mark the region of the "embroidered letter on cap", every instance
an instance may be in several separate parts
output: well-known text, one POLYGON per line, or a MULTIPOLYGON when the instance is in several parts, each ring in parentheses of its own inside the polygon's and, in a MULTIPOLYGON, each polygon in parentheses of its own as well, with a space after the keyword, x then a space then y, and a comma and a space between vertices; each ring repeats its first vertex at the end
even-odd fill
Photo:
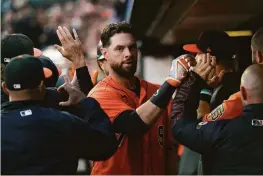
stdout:
POLYGON ((13 85, 14 89, 20 89, 21 87, 21 85, 19 84, 15 84, 13 85))
POLYGON ((20 114, 22 117, 32 115, 32 111, 29 109, 30 110, 20 111, 20 114))

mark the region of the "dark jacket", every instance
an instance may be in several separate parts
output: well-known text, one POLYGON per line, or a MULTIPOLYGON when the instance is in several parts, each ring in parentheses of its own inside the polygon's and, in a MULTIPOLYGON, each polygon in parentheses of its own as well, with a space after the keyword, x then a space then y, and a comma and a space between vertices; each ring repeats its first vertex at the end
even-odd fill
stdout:
POLYGON ((221 104, 222 104, 224 100, 226 100, 233 94, 239 91, 240 87, 240 77, 237 73, 233 72, 227 72, 229 73, 225 73, 222 80, 221 85, 214 89, 210 102, 210 105, 211 111, 221 104))
MULTIPOLYGON (((191 71, 191 76, 186 81, 177 91, 174 101, 171 125, 172 133, 175 139, 183 145, 201 154, 211 155, 214 159, 211 164, 208 172, 205 168, 204 170, 204 174, 244 174, 248 175, 253 174, 263 174, 263 151, 262 153, 263 145, 263 104, 258 104, 248 105, 244 107, 243 115, 233 120, 225 120, 210 122, 198 122, 196 110, 197 110, 199 101, 199 93, 204 84, 200 77, 191 71)), ((206 163, 203 163, 203 167, 206 168, 206 163)))
POLYGON ((1 174, 13 174, 11 175, 21 174, 25 175, 32 174, 75 174, 76 172, 79 158, 83 158, 91 160, 103 160, 107 159, 113 155, 117 148, 117 141, 115 135, 111 130, 111 123, 108 117, 100 107, 98 102, 94 99, 90 98, 86 98, 77 106, 80 116, 84 118, 82 119, 68 113, 49 108, 44 108, 41 101, 34 101, 8 102, 2 105, 1 116, 1 174))

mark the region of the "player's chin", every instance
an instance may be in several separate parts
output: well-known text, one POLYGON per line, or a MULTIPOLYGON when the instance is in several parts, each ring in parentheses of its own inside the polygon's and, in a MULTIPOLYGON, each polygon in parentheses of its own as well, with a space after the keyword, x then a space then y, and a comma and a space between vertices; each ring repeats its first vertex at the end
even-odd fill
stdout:
POLYGON ((123 69, 127 74, 131 75, 135 74, 136 70, 136 67, 134 66, 130 67, 123 67, 123 69))

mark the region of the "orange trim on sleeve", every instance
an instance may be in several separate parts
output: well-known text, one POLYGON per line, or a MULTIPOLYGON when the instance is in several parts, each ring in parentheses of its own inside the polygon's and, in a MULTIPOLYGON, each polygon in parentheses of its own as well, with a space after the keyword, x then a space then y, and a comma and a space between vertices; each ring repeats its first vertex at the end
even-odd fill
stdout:
POLYGON ((226 119, 232 119, 237 117, 240 116, 243 110, 243 106, 240 92, 237 92, 229 97, 229 99, 224 101, 223 103, 216 108, 210 113, 204 116, 203 121, 212 121, 226 119))

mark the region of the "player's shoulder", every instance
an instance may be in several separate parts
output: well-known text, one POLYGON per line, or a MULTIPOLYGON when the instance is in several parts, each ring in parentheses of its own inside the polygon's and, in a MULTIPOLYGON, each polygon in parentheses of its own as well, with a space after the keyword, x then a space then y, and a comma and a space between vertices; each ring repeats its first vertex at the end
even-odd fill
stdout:
POLYGON ((103 98, 109 97, 113 98, 114 97, 117 95, 118 95, 119 90, 114 87, 111 82, 112 80, 107 77, 105 78, 101 81, 96 84, 93 89, 89 92, 88 97, 92 97, 96 99, 98 98, 102 98, 105 97, 103 98))
POLYGON ((161 87, 160 86, 159 84, 155 84, 140 78, 137 78, 140 80, 141 86, 146 86, 151 89, 156 90, 161 87))
POLYGON ((240 92, 237 92, 229 97, 229 99, 224 101, 222 104, 217 107, 210 113, 204 116, 204 121, 213 121, 227 119, 233 119, 239 116, 242 112, 243 108, 242 101, 240 96, 240 92))
POLYGON ((240 91, 236 93, 235 93, 230 96, 228 100, 224 100, 227 101, 241 101, 241 95, 240 91))

